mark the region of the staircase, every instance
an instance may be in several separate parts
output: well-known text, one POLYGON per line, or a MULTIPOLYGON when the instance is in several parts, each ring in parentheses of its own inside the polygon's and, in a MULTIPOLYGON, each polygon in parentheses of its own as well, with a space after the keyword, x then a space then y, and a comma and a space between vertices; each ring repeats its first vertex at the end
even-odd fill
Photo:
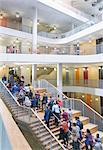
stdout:
POLYGON ((39 116, 34 110, 20 105, 16 99, 15 99, 11 93, 7 88, 1 81, 0 84, 0 96, 1 98, 8 108, 16 122, 20 123, 21 122, 25 123, 27 125, 28 129, 32 134, 32 135, 37 137, 38 139, 40 138, 42 144, 44 149, 47 150, 66 150, 64 146, 61 143, 51 131, 45 124, 39 116), (48 137, 49 135, 49 139, 48 137), (43 138, 44 137, 46 138, 43 138))
MULTIPOLYGON (((97 133, 99 133, 102 143, 103 143, 103 117, 89 106, 81 100, 77 99, 72 99, 67 97, 63 94, 58 91, 57 88, 52 85, 47 81, 46 80, 42 80, 38 82, 41 84, 39 84, 39 88, 43 88, 42 87, 46 89, 49 94, 51 91, 51 95, 56 98, 59 93, 60 97, 62 97, 63 103, 63 110, 64 108, 67 112, 67 110, 70 106, 72 108, 73 120, 74 122, 75 120, 75 116, 79 116, 81 121, 83 122, 83 127, 84 127, 82 131, 84 136, 85 134, 87 129, 89 129, 93 135, 94 139, 95 138, 97 133)), ((59 135, 59 129, 61 128, 55 128, 54 124, 53 123, 52 124, 53 120, 52 118, 50 123, 51 130, 58 139, 59 135)), ((37 114, 41 116, 41 119, 43 119, 43 114, 39 113, 37 114)), ((85 147, 83 146, 84 144, 84 140, 86 139, 83 139, 82 142, 83 143, 82 147, 85 147)))
MULTIPOLYGON (((63 142, 62 140, 58 140, 60 127, 56 128, 54 124, 54 115, 50 120, 50 129, 45 125, 44 120, 44 113, 40 110, 39 109, 37 114, 34 110, 20 105, 2 82, 0 82, 0 95, 2 99, 5 103, 12 114, 16 122, 22 122, 26 123, 30 132, 39 139, 46 150, 57 150, 61 149, 66 150, 72 150, 72 146, 70 144, 72 141, 70 138, 69 143, 68 149, 63 146, 63 142)), ((62 95, 63 103, 63 109, 67 110, 67 109, 71 104, 71 108, 81 108, 79 109, 74 109, 72 110, 73 118, 72 116, 73 122, 75 117, 75 116, 79 116, 81 121, 83 122, 84 128, 82 131, 84 136, 86 129, 90 129, 90 130, 94 137, 95 137, 97 133, 99 133, 102 141, 103 143, 103 124, 102 119, 97 113, 94 115, 92 115, 94 113, 92 112, 91 114, 92 116, 88 116, 87 117, 88 111, 86 115, 85 110, 83 113, 80 101, 79 100, 76 104, 74 100, 69 99, 64 95, 62 95), (98 122, 96 122, 97 119, 95 115, 97 115, 98 115, 98 122), (91 118, 94 118, 94 121, 91 120, 91 118), (95 122, 97 123, 92 123, 95 122), (73 101, 73 103, 71 102, 73 101), (77 104, 79 103, 79 105, 77 104)), ((58 94, 61 94, 58 90, 46 81, 39 84, 38 88, 34 89, 35 91, 38 90, 43 96, 43 92, 48 92, 50 96, 51 95, 55 97, 57 97, 58 94), (48 83, 48 87, 47 85, 48 83)), ((81 142, 81 149, 85 149, 84 138, 83 139, 81 142)), ((85 109, 85 107, 82 108, 85 109)), ((90 110, 92 111, 94 110, 90 110)))

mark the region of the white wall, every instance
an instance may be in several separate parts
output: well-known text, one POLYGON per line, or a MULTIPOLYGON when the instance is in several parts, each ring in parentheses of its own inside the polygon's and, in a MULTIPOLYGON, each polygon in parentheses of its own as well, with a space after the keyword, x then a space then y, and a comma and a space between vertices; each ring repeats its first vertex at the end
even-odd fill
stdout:
POLYGON ((38 64, 45 64, 45 63, 49 64, 47 63, 52 64, 56 64, 61 63, 66 64, 64 63, 69 64, 88 64, 99 63, 103 63, 103 54, 93 55, 82 56, 78 55, 80 56, 76 55, 49 55, 43 54, 45 55, 35 54, 5 54, 1 53, 0 56, 0 62, 9 63, 7 62, 18 63, 29 63, 33 64, 31 63, 38 64))

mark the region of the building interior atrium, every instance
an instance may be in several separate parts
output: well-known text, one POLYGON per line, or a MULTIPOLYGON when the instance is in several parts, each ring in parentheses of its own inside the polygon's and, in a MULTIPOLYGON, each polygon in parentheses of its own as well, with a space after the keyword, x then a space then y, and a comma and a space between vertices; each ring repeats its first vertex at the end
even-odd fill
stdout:
POLYGON ((103 0, 24 0, 0 0, 0 150, 103 150, 103 0))

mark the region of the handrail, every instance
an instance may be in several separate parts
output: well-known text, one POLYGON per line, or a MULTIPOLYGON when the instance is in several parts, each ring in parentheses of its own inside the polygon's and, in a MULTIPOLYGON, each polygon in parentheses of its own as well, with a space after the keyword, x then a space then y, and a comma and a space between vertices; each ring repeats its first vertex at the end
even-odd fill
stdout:
MULTIPOLYGON (((61 121, 53 112, 54 117, 58 119, 59 122, 61 122, 61 121)), ((70 133, 71 134, 72 134, 72 130, 71 132, 68 128, 68 130, 70 133)), ((79 140, 78 140, 81 145, 82 145, 82 142, 79 140)))
POLYGON ((19 107, 28 109, 32 111, 33 113, 34 114, 35 114, 35 115, 43 125, 52 136, 63 149, 63 150, 67 150, 65 148, 61 143, 55 136, 51 131, 45 124, 37 114, 38 113, 35 113, 35 112, 32 108, 24 107, 26 106, 21 106, 19 103, 11 93, 2 81, 0 81, 9 93, 14 100, 17 104, 19 107))
POLYGON ((47 82, 53 87, 60 93, 62 93, 62 95, 64 95, 68 100, 71 99, 75 100, 76 102, 78 100, 79 101, 83 104, 90 109, 95 113, 102 119, 103 119, 103 116, 102 116, 91 107, 80 99, 70 98, 69 98, 63 93, 59 91, 56 87, 46 80, 45 81, 47 82))

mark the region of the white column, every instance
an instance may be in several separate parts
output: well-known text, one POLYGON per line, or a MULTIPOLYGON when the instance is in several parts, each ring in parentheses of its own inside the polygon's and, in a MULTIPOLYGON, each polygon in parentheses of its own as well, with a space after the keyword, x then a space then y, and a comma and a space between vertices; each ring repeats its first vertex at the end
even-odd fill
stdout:
POLYGON ((36 64, 32 64, 32 86, 35 87, 35 83, 37 72, 36 64))
POLYGON ((57 87, 60 92, 62 92, 62 64, 57 64, 57 87))
POLYGON ((32 53, 37 53, 37 8, 35 8, 34 16, 33 21, 33 25, 32 38, 32 53))

